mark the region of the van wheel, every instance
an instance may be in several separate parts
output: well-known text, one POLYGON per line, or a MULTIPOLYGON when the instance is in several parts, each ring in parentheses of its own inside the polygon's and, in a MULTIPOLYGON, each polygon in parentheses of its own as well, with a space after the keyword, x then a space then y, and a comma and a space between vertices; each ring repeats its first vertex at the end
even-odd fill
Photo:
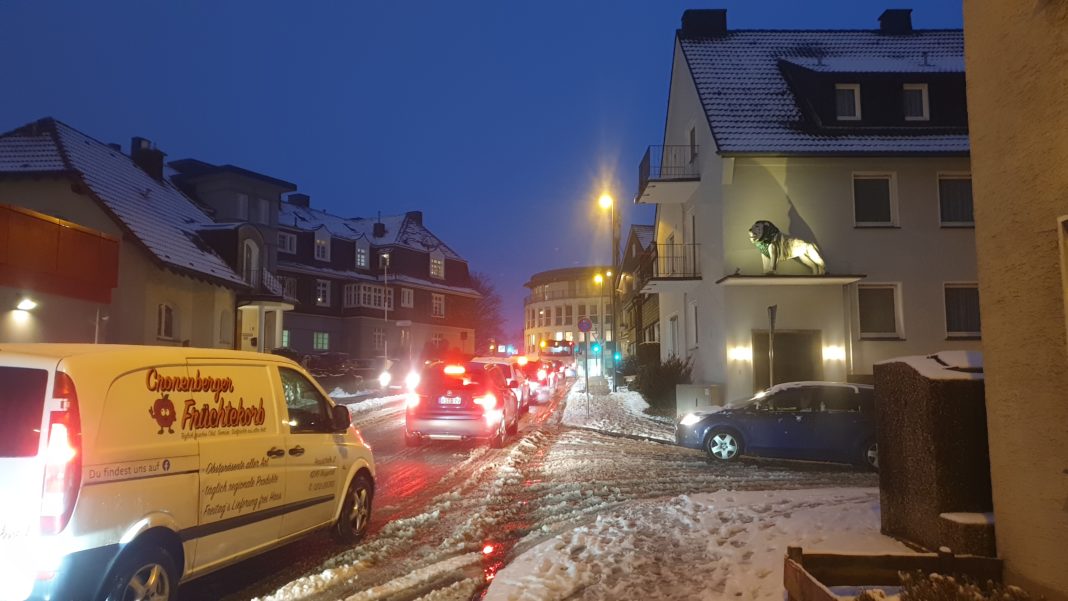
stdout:
POLYGON ((174 560, 165 549, 153 546, 135 546, 122 555, 109 580, 106 601, 171 601, 177 598, 178 575, 174 560))
POLYGON ((348 488, 339 517, 332 530, 332 534, 337 541, 346 544, 351 544, 360 541, 366 533, 370 523, 371 511, 373 496, 373 483, 368 476, 361 474, 355 477, 348 488))

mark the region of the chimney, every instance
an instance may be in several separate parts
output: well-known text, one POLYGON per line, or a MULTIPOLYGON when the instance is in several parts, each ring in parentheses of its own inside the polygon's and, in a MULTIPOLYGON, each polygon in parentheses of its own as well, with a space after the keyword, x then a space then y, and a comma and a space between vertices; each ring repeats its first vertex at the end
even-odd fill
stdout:
POLYGON ((295 206, 306 208, 310 208, 310 199, 309 195, 302 193, 293 193, 287 196, 287 202, 295 206))
POLYGON ((423 222, 423 215, 422 211, 410 211, 406 213, 406 217, 411 221, 416 224, 422 226, 423 222))
POLYGON ((373 237, 377 238, 381 238, 385 236, 386 232, 385 224, 379 221, 373 224, 373 237))
POLYGON ((900 35, 913 33, 911 18, 912 9, 887 9, 879 16, 880 26, 880 33, 890 35, 900 35))
POLYGON ((726 9, 690 9, 684 11, 682 18, 681 37, 686 38, 704 38, 722 36, 727 34, 726 9))
POLYGON ((155 148, 150 140, 139 137, 132 137, 131 143, 130 157, 140 168, 156 180, 163 181, 163 170, 165 153, 155 148))

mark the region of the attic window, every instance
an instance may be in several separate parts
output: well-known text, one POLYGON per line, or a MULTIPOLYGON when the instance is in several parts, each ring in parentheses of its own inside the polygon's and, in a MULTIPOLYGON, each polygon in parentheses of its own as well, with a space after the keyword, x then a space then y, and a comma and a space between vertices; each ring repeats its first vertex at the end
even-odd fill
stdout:
POLYGON ((903 104, 904 116, 906 121, 926 121, 930 120, 929 113, 928 90, 927 84, 903 84, 903 104))
POLYGON ((315 259, 322 261, 330 261, 330 249, 331 243, 330 238, 330 234, 321 228, 315 232, 315 240, 314 253, 315 259))
POLYGON ((430 274, 431 278, 444 279, 444 271, 445 267, 443 254, 439 253, 433 253, 430 257, 430 274))
POLYGON ((835 84, 836 118, 841 121, 861 120, 860 90, 860 84, 835 84))

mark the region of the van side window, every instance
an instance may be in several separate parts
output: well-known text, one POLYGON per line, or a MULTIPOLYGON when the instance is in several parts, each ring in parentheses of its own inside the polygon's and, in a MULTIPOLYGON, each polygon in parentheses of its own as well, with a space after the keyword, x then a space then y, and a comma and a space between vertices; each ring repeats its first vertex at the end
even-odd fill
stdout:
POLYGON ((291 433, 319 433, 331 431, 331 425, 329 407, 327 402, 311 382, 297 371, 283 367, 279 367, 283 390, 289 415, 288 421, 291 433))

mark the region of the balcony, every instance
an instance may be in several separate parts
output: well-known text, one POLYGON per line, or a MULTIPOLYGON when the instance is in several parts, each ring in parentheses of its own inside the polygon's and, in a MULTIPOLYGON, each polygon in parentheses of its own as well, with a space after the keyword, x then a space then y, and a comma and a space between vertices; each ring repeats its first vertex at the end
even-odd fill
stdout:
POLYGON ((525 305, 535 302, 572 298, 576 297, 576 293, 568 290, 555 290, 542 293, 536 293, 526 296, 523 301, 525 305))
POLYGON ((651 262, 642 265, 642 269, 648 272, 641 274, 640 280, 645 281, 640 291, 644 294, 651 294, 674 291, 678 290, 682 286, 686 286, 701 279, 699 260, 700 244, 656 244, 651 262))
POLYGON ((686 145, 660 145, 648 147, 639 167, 639 181, 638 194, 634 202, 641 204, 681 204, 687 202, 694 194, 700 182, 699 155, 699 147, 686 145))

